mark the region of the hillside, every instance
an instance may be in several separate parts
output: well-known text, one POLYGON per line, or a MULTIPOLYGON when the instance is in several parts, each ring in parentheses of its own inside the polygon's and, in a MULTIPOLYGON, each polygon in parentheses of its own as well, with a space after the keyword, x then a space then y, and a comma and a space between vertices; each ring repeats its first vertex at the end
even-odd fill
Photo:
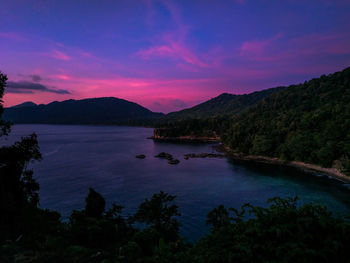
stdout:
POLYGON ((5 109, 3 119, 15 123, 35 123, 58 124, 117 124, 140 125, 148 121, 163 115, 162 113, 155 113, 135 103, 120 99, 109 97, 105 98, 100 98, 77 100, 68 100, 60 102, 55 102, 45 105, 41 105, 14 107, 5 109))
POLYGON ((270 95, 283 89, 285 87, 278 87, 260 91, 254 92, 249 94, 237 95, 232 94, 224 93, 216 97, 205 102, 188 109, 170 113, 165 116, 164 119, 169 120, 197 119, 207 118, 219 116, 236 114, 242 112, 260 101, 264 98, 270 95))
POLYGON ((299 85, 293 85, 278 93, 269 96, 247 111, 234 117, 228 131, 222 137, 225 144, 236 151, 246 154, 276 157, 285 160, 293 160, 316 164, 326 167, 332 166, 349 173, 350 167, 350 67, 343 71, 313 79, 299 85))
POLYGON ((29 107, 36 106, 38 105, 32 102, 28 101, 29 102, 26 102, 16 105, 10 108, 14 108, 29 107))

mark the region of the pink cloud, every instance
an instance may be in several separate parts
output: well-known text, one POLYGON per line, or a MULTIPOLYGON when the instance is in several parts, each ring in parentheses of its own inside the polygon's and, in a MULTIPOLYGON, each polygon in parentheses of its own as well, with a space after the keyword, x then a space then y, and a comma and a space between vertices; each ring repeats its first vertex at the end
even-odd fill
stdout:
MULTIPOLYGON (((183 61, 190 64, 195 65, 199 67, 207 67, 209 66, 198 57, 195 53, 186 43, 186 39, 188 32, 188 27, 182 23, 182 18, 181 13, 179 9, 173 2, 169 1, 162 1, 160 2, 166 7, 170 14, 177 28, 175 32, 165 34, 159 38, 155 41, 156 43, 148 48, 138 51, 135 55, 147 60, 151 59, 153 57, 157 57, 170 58, 183 61)), ((154 11, 151 7, 152 4, 150 0, 146 2, 149 10, 153 10, 154 11)))
MULTIPOLYGON (((332 32, 324 32, 322 33, 304 35, 288 40, 282 46, 276 41, 269 39, 262 41, 245 43, 241 46, 245 52, 240 54, 243 61, 254 61, 255 65, 260 65, 278 74, 274 78, 289 74, 317 76, 326 72, 331 72, 336 70, 340 70, 350 64, 346 59, 346 55, 350 55, 350 36, 345 34, 332 32), (323 61, 332 59, 335 56, 343 56, 342 61, 337 62, 338 67, 335 68, 334 63, 324 63, 323 61)), ((252 76, 258 76, 256 73, 252 76)))
POLYGON ((242 44, 240 48, 240 55, 243 56, 258 56, 262 55, 266 48, 275 41, 279 39, 284 35, 280 33, 268 39, 262 40, 257 40, 247 41, 242 44))
POLYGON ((306 55, 317 55, 321 54, 338 55, 350 54, 350 38, 348 35, 337 33, 324 33, 322 34, 314 34, 298 37, 291 40, 292 45, 299 50, 301 54, 306 55))
POLYGON ((111 96, 125 99, 133 101, 153 110, 169 111, 182 109, 188 105, 192 105, 197 101, 206 99, 218 95, 218 91, 210 88, 219 83, 219 80, 213 79, 155 79, 115 77, 116 78, 98 78, 82 77, 66 74, 52 74, 46 76, 49 84, 61 89, 74 90, 73 94, 48 94, 44 93, 28 94, 6 94, 5 98, 6 106, 14 105, 24 101, 30 100, 39 103, 48 103, 54 100, 76 99, 111 96), (157 100, 161 105, 154 104, 157 100))
POLYGON ((172 58, 182 60, 190 64, 192 64, 201 67, 208 67, 208 65, 199 59, 197 55, 196 55, 183 43, 174 41, 173 39, 168 39, 168 44, 164 45, 153 46, 147 49, 141 50, 135 54, 137 55, 144 59, 149 59, 154 56, 172 58))
POLYGON ((71 58, 71 57, 66 54, 63 52, 58 50, 54 50, 50 55, 51 56, 54 58, 61 60, 67 61, 72 59, 71 58))
POLYGON ((66 80, 70 80, 71 78, 69 75, 59 74, 55 75, 52 75, 48 77, 51 79, 57 79, 66 80))

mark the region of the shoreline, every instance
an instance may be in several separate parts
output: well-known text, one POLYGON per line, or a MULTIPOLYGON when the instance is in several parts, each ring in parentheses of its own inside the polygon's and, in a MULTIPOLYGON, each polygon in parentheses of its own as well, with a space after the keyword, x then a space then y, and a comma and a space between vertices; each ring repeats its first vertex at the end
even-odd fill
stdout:
POLYGON ((350 177, 346 175, 337 169, 335 168, 326 168, 318 165, 306 163, 298 161, 285 161, 275 157, 273 157, 238 154, 228 147, 221 144, 213 147, 219 152, 223 152, 233 159, 238 161, 258 163, 262 164, 277 165, 281 166, 294 168, 308 174, 316 175, 320 174, 331 177, 335 179, 339 180, 344 183, 350 183, 350 177))
POLYGON ((155 136, 152 136, 147 138, 148 139, 153 139, 151 140, 162 142, 160 141, 171 142, 179 142, 186 143, 186 142, 190 143, 194 142, 199 143, 217 143, 221 142, 219 137, 209 137, 185 136, 173 137, 155 136))
POLYGON ((346 175, 339 170, 335 168, 327 168, 314 164, 306 163, 299 161, 285 161, 275 157, 260 156, 254 155, 246 155, 235 152, 230 148, 222 144, 222 143, 219 137, 202 137, 190 136, 169 137, 159 136, 152 136, 147 138, 155 140, 153 141, 166 142, 189 143, 195 142, 200 143, 221 143, 212 147, 217 151, 225 154, 229 157, 237 161, 248 163, 275 165, 293 168, 298 170, 307 174, 316 175, 320 175, 328 176, 332 178, 340 181, 345 184, 350 183, 350 176, 346 175))

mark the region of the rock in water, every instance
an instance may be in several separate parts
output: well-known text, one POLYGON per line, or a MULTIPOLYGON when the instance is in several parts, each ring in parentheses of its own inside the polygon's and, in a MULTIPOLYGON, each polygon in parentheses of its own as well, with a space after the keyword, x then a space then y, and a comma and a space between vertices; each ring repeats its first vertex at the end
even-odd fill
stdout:
POLYGON ((170 154, 165 152, 162 152, 155 156, 155 157, 159 158, 163 158, 168 160, 172 160, 173 158, 174 157, 170 154))
POLYGON ((172 165, 177 164, 180 162, 180 161, 176 159, 172 159, 174 160, 169 160, 168 163, 170 164, 174 164, 172 165))
POLYGON ((147 157, 143 154, 139 154, 141 155, 136 155, 136 158, 141 159, 143 159, 147 157))

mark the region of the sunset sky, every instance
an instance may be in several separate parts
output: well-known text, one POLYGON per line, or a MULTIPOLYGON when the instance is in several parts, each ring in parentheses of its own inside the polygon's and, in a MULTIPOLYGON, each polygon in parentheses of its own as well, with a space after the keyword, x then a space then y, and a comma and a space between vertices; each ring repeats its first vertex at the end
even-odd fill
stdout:
POLYGON ((46 103, 57 100, 112 96, 136 102, 154 111, 170 112, 192 106, 225 92, 240 94, 278 86, 303 82, 311 78, 341 70, 350 65, 350 0, 197 0, 146 0, 142 1, 122 0, 36 0, 0 0, 0 70, 9 77, 7 92, 4 98, 5 107, 27 101, 46 103))

